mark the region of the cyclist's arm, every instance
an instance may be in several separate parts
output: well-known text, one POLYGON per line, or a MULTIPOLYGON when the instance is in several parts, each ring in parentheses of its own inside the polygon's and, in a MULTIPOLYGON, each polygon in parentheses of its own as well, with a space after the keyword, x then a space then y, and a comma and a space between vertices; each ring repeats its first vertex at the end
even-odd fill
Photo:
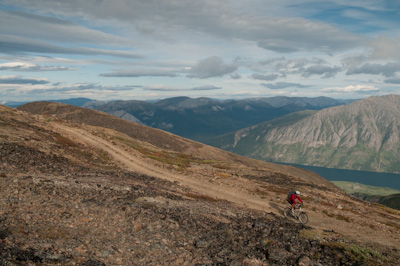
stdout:
POLYGON ((300 196, 297 196, 297 197, 301 203, 302 205, 303 203, 303 202, 300 196))

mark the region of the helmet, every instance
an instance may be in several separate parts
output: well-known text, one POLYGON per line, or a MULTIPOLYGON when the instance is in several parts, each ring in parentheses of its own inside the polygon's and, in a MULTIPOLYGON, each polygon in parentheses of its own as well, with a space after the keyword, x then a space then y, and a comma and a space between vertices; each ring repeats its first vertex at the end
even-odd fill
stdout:
POLYGON ((299 191, 295 191, 295 194, 300 195, 300 192, 299 191))

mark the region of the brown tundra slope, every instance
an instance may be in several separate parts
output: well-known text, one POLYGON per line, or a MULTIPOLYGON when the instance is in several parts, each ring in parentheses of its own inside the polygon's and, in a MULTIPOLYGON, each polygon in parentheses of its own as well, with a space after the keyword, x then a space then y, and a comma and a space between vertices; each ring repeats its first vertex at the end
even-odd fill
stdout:
POLYGON ((41 102, 22 106, 21 110, 0 106, 0 265, 400 265, 400 215, 398 211, 352 198, 316 174, 293 167, 278 165, 245 158, 164 132, 139 125, 99 112, 61 104, 41 102), (297 221, 285 219, 282 215, 287 190, 301 189, 310 221, 306 226, 297 221))

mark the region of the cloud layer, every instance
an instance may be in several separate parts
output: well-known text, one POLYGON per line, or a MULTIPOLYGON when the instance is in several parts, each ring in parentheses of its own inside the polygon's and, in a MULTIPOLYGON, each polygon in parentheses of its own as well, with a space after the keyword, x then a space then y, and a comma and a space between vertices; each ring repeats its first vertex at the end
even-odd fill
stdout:
POLYGON ((0 97, 15 101, 21 97, 32 100, 53 97, 61 98, 92 95, 99 99, 123 98, 140 99, 162 98, 184 95, 195 97, 205 96, 226 98, 281 95, 314 97, 322 95, 354 98, 387 93, 397 93, 400 88, 400 29, 400 8, 395 1, 350 1, 336 0, 328 1, 250 0, 245 2, 237 0, 203 1, 171 0, 158 1, 154 0, 69 0, 2 0, 0 8, 0 97))

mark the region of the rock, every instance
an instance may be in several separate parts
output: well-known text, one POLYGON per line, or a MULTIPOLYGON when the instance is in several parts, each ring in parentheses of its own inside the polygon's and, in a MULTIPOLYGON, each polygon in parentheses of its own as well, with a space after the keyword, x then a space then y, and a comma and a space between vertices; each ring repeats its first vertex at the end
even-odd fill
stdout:
POLYGON ((200 248, 207 248, 209 245, 207 241, 196 239, 194 245, 195 247, 200 248))
POLYGON ((229 266, 242 266, 245 265, 241 262, 237 260, 232 260, 229 264, 229 266))
POLYGON ((244 260, 243 263, 244 266, 268 266, 269 264, 258 259, 252 258, 254 259, 248 259, 248 258, 244 260))
POLYGON ((312 265, 312 262, 310 258, 306 256, 302 256, 298 261, 298 265, 301 266, 308 266, 312 265))
POLYGON ((105 266, 107 265, 102 262, 95 260, 90 259, 91 260, 86 261, 83 265, 82 263, 82 266, 105 266))
POLYGON ((279 262, 284 261, 292 255, 293 254, 281 248, 277 248, 273 247, 268 250, 268 259, 272 261, 273 262, 279 262))

